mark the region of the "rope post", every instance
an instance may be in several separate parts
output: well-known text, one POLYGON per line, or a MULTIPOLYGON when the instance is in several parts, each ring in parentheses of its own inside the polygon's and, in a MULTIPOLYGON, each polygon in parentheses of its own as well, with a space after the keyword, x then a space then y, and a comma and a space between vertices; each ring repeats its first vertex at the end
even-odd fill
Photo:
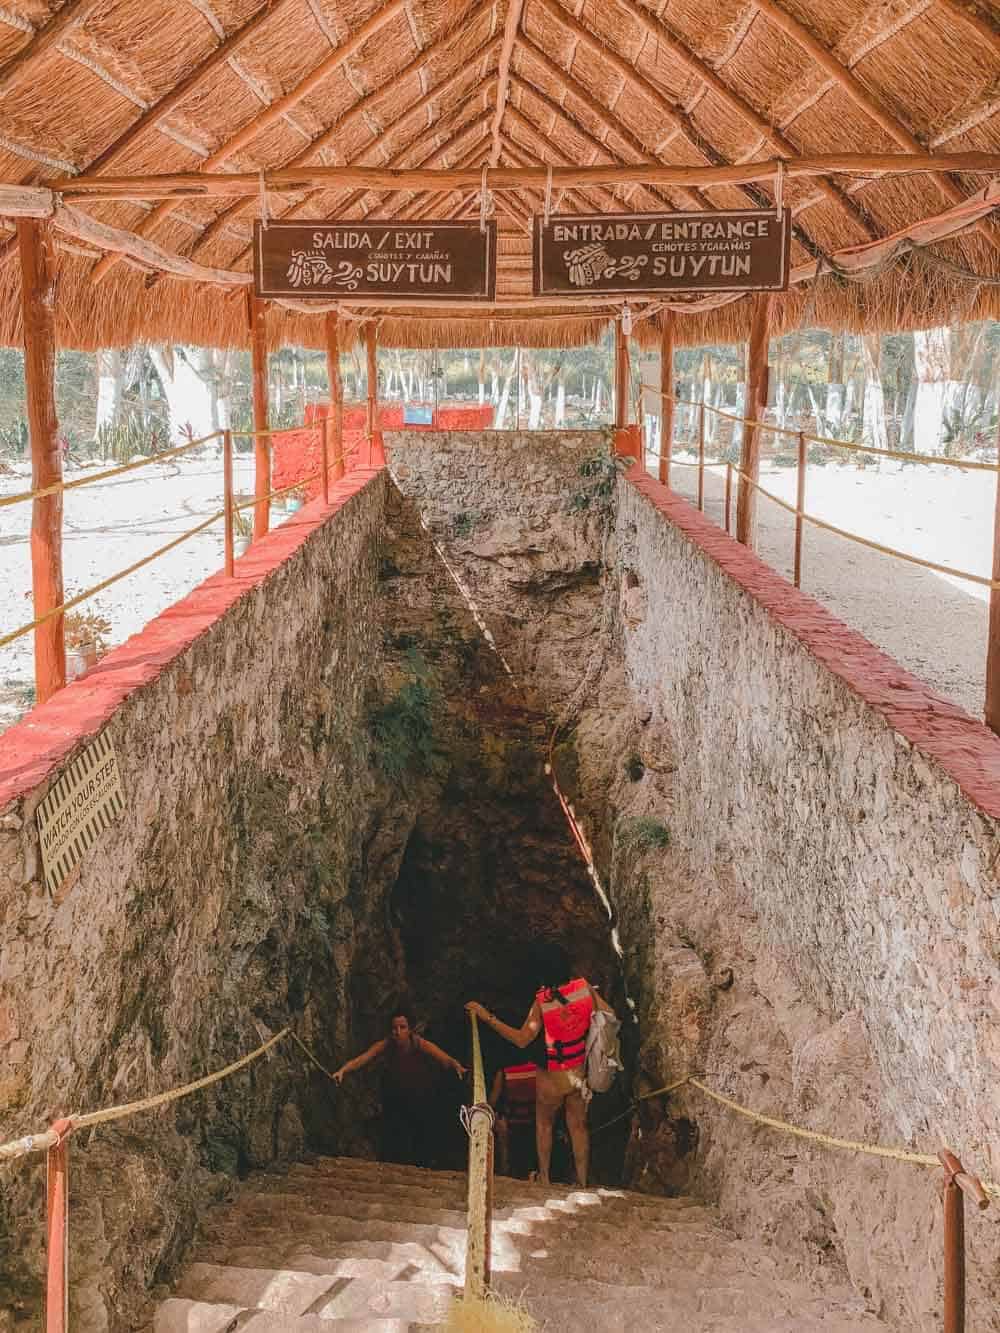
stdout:
POLYGON ((267 534, 269 526, 270 464, 271 444, 268 415, 268 357, 266 319, 266 302, 248 293, 248 321, 250 333, 252 372, 252 397, 255 438, 254 443, 255 466, 254 493, 255 498, 253 532, 254 541, 267 534))
POLYGON ((225 575, 231 579, 234 575, 234 539, 233 484, 233 439, 231 430, 227 429, 223 432, 224 487, 224 533, 225 575))
MULTIPOLYGON (((985 723, 995 734, 1000 734, 1000 588, 993 586, 990 590, 986 674, 986 692, 984 713, 985 723)), ((1000 471, 994 474, 995 486, 995 498, 993 540, 992 578, 995 585, 1000 579, 1000 471)), ((1000 465, 1000 427, 998 427, 997 450, 1000 465)))
POLYGON ((989 1205, 989 1198, 981 1182, 966 1171, 958 1157, 947 1149, 941 1149, 937 1155, 946 1172, 942 1190, 944 1222, 944 1333, 964 1333, 966 1325, 964 1197, 967 1192, 981 1211, 989 1205))
POLYGON ((704 400, 699 406, 698 467, 698 496, 697 503, 699 511, 704 512, 705 460, 705 405, 704 400))
POLYGON ((669 486, 675 409, 674 386, 675 317, 672 311, 666 311, 661 325, 660 372, 661 410, 661 433, 658 478, 663 485, 669 486))
POLYGON ((727 534, 731 534, 731 513, 733 470, 733 466, 731 462, 727 462, 726 467, 724 509, 725 509, 724 522, 725 530, 727 534))
POLYGON ((71 1120, 58 1120, 51 1127, 59 1136, 58 1142, 47 1150, 46 1176, 47 1192, 47 1276, 46 1299, 46 1333, 68 1333, 68 1259, 69 1155, 68 1136, 74 1127, 71 1120))
POLYGON ((801 588, 802 547, 803 543, 803 518, 805 503, 806 463, 806 437, 804 431, 799 431, 798 436, 797 484, 795 524, 794 566, 794 587, 801 588))
POLYGON ((490 1280, 490 1238, 491 1228, 493 1112, 487 1101, 477 1019, 471 1014, 472 1036, 473 1106, 462 1111, 469 1138, 467 1249, 464 1291, 466 1300, 483 1299, 490 1280))

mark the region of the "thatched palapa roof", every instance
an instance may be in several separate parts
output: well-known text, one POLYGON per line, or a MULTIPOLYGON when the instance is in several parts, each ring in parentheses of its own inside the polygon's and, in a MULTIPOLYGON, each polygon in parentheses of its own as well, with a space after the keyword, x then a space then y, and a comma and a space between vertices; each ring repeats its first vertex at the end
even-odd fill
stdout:
MULTIPOLYGON (((991 219, 1000 191, 984 171, 794 173, 795 160, 823 154, 1000 153, 1000 13, 990 0, 261 0, 4 0, 0 7, 0 185, 60 188, 58 328, 62 344, 87 348, 155 338, 226 345, 247 343, 244 281, 260 194, 110 200, 73 197, 74 179, 174 173, 272 173, 287 167, 444 168, 467 171, 451 188, 346 188, 325 177, 317 186, 267 189, 272 216, 439 218, 478 215, 477 169, 653 164, 715 169, 781 157, 790 164, 781 189, 794 214, 793 288, 776 303, 776 328, 809 322, 872 330, 997 315, 1000 289, 966 275, 1000 276, 1000 233, 991 219)), ((538 172, 531 188, 495 189, 499 237, 497 302, 493 308, 378 310, 380 341, 404 345, 557 344, 591 339, 615 316, 611 301, 532 303, 529 220, 545 206, 538 172)), ((602 212, 773 207, 778 186, 772 177, 747 181, 586 183, 555 191, 558 211, 602 212)), ((682 342, 743 337, 749 320, 747 298, 672 300, 682 342)), ((0 206, 0 343, 21 341, 19 277, 13 219, 0 206)), ((276 304, 269 314, 270 339, 322 346, 323 316, 276 304)), ((637 327, 653 336, 660 301, 637 327)), ((371 308, 344 306, 348 319, 373 315, 371 308)))

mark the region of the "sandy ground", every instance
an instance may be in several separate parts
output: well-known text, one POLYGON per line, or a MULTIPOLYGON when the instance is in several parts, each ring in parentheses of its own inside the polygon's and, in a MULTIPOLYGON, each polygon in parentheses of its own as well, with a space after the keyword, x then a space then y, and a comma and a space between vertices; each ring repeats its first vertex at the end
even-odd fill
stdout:
MULTIPOLYGON (((808 526, 805 539, 803 588, 940 692, 979 718, 983 711, 988 590, 922 570, 808 526)), ((984 473, 890 464, 861 470, 851 465, 810 466, 807 483, 807 508, 831 523, 923 557, 986 576, 990 569, 994 500, 993 478, 984 473)), ((66 494, 64 566, 67 597, 103 580, 207 517, 222 506, 221 456, 213 445, 199 454, 66 494)), ((123 641, 221 566, 223 543, 221 521, 86 603, 111 621, 113 645, 123 641)), ((0 509, 0 634, 30 621, 29 503, 0 509)), ((33 696, 31 635, 0 650, 0 729, 9 725, 29 707, 33 696)), ((793 518, 763 497, 759 498, 759 553, 784 575, 792 577, 793 518)), ((761 484, 786 500, 794 501, 795 470, 764 464, 761 484)), ((723 488, 722 471, 707 474, 707 513, 721 523, 723 488)), ((245 455, 237 457, 235 490, 252 492, 252 459, 245 455)), ((18 475, 0 477, 0 496, 28 489, 31 477, 23 466, 18 475)), ((695 496, 696 470, 677 466, 673 481, 681 494, 695 496)), ((283 521, 284 511, 274 510, 271 523, 283 521)), ((69 468, 68 478, 83 475, 80 469, 69 468)))
MULTIPOLYGON (((153 465, 107 482, 66 492, 64 503, 64 578, 66 597, 71 597, 137 561, 222 508, 223 485, 221 453, 214 445, 166 465, 153 465)), ((111 621, 111 646, 126 640, 223 564, 222 520, 80 606, 81 613, 92 608, 111 621)), ((32 620, 29 535, 31 504, 25 503, 0 509, 0 635, 32 620)), ((0 649, 0 729, 12 724, 33 701, 32 634, 0 649)), ((234 470, 234 490, 252 494, 252 457, 237 454, 234 470)), ((0 496, 30 489, 30 470, 24 465, 15 476, 0 476, 0 496)), ((67 480, 109 467, 106 463, 92 469, 67 468, 67 480)), ((282 509, 272 511, 272 524, 287 517, 282 509)))
MULTIPOLYGON (((930 572, 807 525, 804 538, 802 588, 936 690, 980 719, 983 711, 989 590, 975 584, 930 572)), ((939 467, 888 464, 861 470, 850 464, 808 467, 805 510, 842 528, 899 550, 986 577, 990 576, 995 486, 990 474, 939 467)), ((793 567, 794 517, 759 495, 757 548, 762 557, 790 580, 793 567)), ((796 470, 762 464, 761 486, 788 502, 795 503, 796 470)), ((725 469, 717 469, 706 478, 706 514, 721 524, 725 469)), ((697 470, 686 467, 673 469, 672 482, 682 495, 696 497, 697 470)))

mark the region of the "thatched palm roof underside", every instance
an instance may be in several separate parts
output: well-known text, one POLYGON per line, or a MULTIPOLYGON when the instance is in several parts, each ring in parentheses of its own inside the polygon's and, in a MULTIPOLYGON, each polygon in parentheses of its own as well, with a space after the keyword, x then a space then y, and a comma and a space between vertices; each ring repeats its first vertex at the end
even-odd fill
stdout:
MULTIPOLYGON (((85 173, 256 172, 292 165, 417 167, 554 166, 649 162, 694 166, 838 152, 1000 152, 1000 9, 985 0, 266 0, 5 0, 0 5, 0 184, 49 184, 85 173)), ((1000 276, 1000 232, 990 216, 969 224, 963 202, 992 187, 981 173, 789 177, 783 188, 796 225, 791 262, 803 279, 777 301, 776 328, 812 323, 873 330, 998 314, 1000 287, 970 280, 959 271, 1000 276), (927 248, 902 254, 916 224, 951 214, 951 225, 932 224, 927 248), (868 252, 880 257, 850 278, 832 272, 868 252), (887 236, 897 239, 879 252, 866 249, 887 236), (827 275, 809 281, 819 259, 827 275)), ((85 347, 164 339, 228 345, 247 343, 244 288, 164 274, 161 265, 59 232, 58 329, 62 345, 85 347)), ((379 337, 388 344, 566 343, 597 336, 615 312, 607 305, 532 307, 529 222, 543 207, 543 191, 498 192, 499 270, 495 310, 383 312, 379 337)), ((163 203, 77 201, 79 212, 216 270, 247 272, 258 198, 197 197, 163 203)), ((477 191, 465 188, 436 192, 321 189, 268 195, 271 215, 325 218, 478 216, 477 191)), ((687 188, 626 184, 575 189, 552 201, 563 213, 773 206, 776 186, 769 182, 687 188)), ((749 300, 697 302, 676 321, 679 340, 693 342, 746 336, 749 300)), ((12 223, 0 217, 0 343, 20 342, 19 270, 12 223)), ((323 318, 276 305, 269 314, 271 340, 323 345, 323 318)), ((655 337, 656 314, 638 326, 655 337)))

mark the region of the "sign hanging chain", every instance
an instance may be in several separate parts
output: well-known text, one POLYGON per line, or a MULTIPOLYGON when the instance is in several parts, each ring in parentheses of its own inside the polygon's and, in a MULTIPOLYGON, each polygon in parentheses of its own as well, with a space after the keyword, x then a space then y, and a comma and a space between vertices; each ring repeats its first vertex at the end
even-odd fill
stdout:
POLYGON ((544 226, 548 228, 551 209, 551 203, 553 172, 552 165, 549 164, 547 170, 544 210, 544 226))
POLYGON ((785 165, 783 159, 778 159, 775 187, 775 201, 776 213, 780 219, 783 211, 783 191, 784 185, 785 165))
POLYGON ((262 167, 259 172, 259 180, 260 202, 262 230, 267 231, 269 223, 269 218, 267 194, 265 180, 265 173, 262 167))
POLYGON ((492 193, 489 189, 487 183, 487 167, 484 163, 482 170, 480 197, 480 231, 485 232, 487 219, 493 216, 495 209, 495 204, 492 193))

